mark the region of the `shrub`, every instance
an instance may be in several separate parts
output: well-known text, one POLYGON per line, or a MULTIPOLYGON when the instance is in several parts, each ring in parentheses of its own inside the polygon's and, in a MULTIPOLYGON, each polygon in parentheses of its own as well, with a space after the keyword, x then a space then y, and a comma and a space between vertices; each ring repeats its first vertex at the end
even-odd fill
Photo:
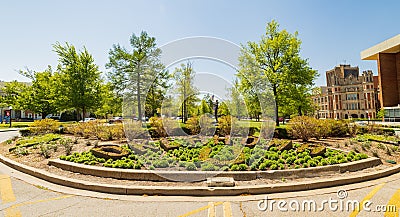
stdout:
MULTIPOLYGON (((219 133, 222 136, 230 135, 231 134, 231 130, 234 129, 236 131, 238 131, 239 130, 237 118, 233 117, 234 116, 226 115, 228 116, 223 116, 218 119, 218 125, 220 130, 219 133)), ((239 132, 234 132, 237 133, 239 132)))
POLYGON ((122 124, 116 124, 111 126, 103 125, 105 124, 99 121, 90 121, 88 122, 84 122, 71 125, 68 126, 65 130, 66 133, 68 133, 72 134, 76 136, 82 136, 85 138, 95 138, 97 139, 106 140, 121 139, 125 137, 125 135, 122 124))
POLYGON ((164 159, 162 160, 157 160, 153 162, 153 166, 156 168, 165 168, 169 167, 168 161, 164 159))
POLYGON ((191 135, 196 135, 200 134, 202 135, 211 136, 213 135, 215 131, 215 126, 211 123, 213 123, 213 119, 210 117, 206 115, 201 115, 200 117, 196 116, 189 118, 186 123, 186 127, 191 135))
POLYGON ((316 129, 315 136, 317 139, 323 138, 327 138, 330 134, 332 130, 333 125, 331 120, 319 119, 317 121, 317 125, 316 129))
POLYGON ((151 135, 154 137, 167 137, 168 135, 172 135, 175 130, 175 128, 177 128, 178 123, 175 121, 168 118, 152 117, 151 117, 149 121, 151 127, 153 131, 154 129, 154 134, 151 135))
POLYGON ((196 135, 200 133, 201 128, 200 127, 200 120, 198 116, 196 116, 189 118, 186 122, 186 127, 190 130, 190 134, 192 135, 196 135))
POLYGON ((272 164, 270 167, 271 170, 277 170, 278 169, 278 165, 276 164, 272 164))
POLYGON ((231 170, 234 171, 239 171, 240 170, 239 165, 235 164, 231 166, 231 170))
POLYGON ((239 169, 240 171, 244 171, 247 170, 248 166, 245 164, 239 164, 239 169))
POLYGON ((197 170, 197 167, 196 166, 193 162, 189 162, 187 163, 185 168, 187 168, 185 169, 189 171, 193 171, 197 170))
POLYGON ((51 148, 49 144, 41 144, 40 147, 40 151, 39 153, 45 158, 50 158, 50 150, 51 148))
POLYGON ((27 148, 25 147, 18 147, 16 148, 11 152, 18 156, 24 156, 29 154, 29 152, 27 148))
POLYGON ((125 120, 123 125, 125 133, 125 136, 131 141, 134 139, 143 139, 148 137, 148 135, 146 131, 142 126, 142 124, 140 121, 130 120, 125 120))
POLYGON ((209 162, 205 162, 201 164, 201 169, 204 171, 214 171, 219 169, 218 167, 213 164, 209 162))
POLYGON ((308 140, 316 135, 316 131, 318 126, 318 122, 316 118, 305 116, 297 116, 290 121, 288 128, 289 133, 295 138, 300 139, 304 141, 308 141, 308 140))
POLYGON ((329 120, 331 121, 335 124, 332 125, 332 129, 330 135, 332 137, 342 137, 347 135, 348 132, 349 134, 349 125, 348 121, 342 120, 337 121, 335 120, 329 120))
POLYGON ((30 132, 31 133, 35 135, 42 134, 53 133, 57 133, 59 130, 60 124, 57 120, 49 119, 44 119, 40 120, 35 120, 33 124, 28 128, 30 132))

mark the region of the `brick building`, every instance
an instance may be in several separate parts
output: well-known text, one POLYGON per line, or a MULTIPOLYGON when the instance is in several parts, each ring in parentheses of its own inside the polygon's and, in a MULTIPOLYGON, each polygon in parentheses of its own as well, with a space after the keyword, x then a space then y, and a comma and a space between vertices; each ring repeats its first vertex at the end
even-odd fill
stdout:
POLYGON ((376 60, 378 65, 378 83, 381 88, 381 92, 379 93, 380 105, 382 107, 385 109, 385 121, 400 121, 400 34, 380 43, 361 52, 361 60, 376 60))
POLYGON ((319 94, 313 96, 313 101, 316 107, 316 112, 315 117, 320 118, 344 119, 353 118, 375 118, 377 111, 377 96, 378 88, 374 84, 374 79, 377 80, 371 70, 363 71, 361 75, 359 73, 359 68, 348 65, 340 65, 326 72, 327 86, 321 88, 321 90, 319 94))

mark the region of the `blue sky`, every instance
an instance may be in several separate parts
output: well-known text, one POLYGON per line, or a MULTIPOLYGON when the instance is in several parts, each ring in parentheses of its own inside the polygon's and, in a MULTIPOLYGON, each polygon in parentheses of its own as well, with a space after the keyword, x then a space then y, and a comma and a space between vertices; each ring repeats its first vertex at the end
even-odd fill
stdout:
MULTIPOLYGON (((399 25, 400 15, 399 11, 400 3, 396 0, 351 0, 321 0, 233 1, 186 1, 96 1, 92 0, 82 1, 1 1, 0 16, 1 39, 0 44, 0 80, 27 80, 18 74, 16 70, 27 68, 38 71, 44 70, 48 65, 57 66, 57 57, 52 50, 52 45, 57 41, 70 43, 79 48, 85 46, 91 52, 102 71, 106 71, 104 66, 107 62, 109 49, 116 43, 129 47, 129 38, 132 33, 139 34, 143 29, 157 39, 157 44, 161 45, 180 38, 194 36, 209 36, 222 38, 241 45, 249 41, 258 41, 265 30, 266 23, 274 19, 280 23, 281 29, 286 29, 290 32, 298 31, 302 44, 301 56, 308 59, 311 67, 319 71, 320 75, 316 82, 317 85, 325 85, 325 71, 344 63, 360 66, 360 71, 370 69, 377 75, 377 67, 374 61, 360 61, 360 52, 365 49, 400 33, 399 25)), ((224 68, 216 67, 217 71, 224 68)))

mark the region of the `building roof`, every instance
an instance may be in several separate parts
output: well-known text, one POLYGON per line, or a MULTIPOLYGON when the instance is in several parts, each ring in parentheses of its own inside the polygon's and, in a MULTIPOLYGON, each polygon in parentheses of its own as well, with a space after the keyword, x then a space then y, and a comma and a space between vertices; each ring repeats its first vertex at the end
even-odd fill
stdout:
POLYGON ((360 55, 362 60, 377 60, 378 54, 381 53, 399 53, 400 51, 400 34, 397 34, 399 35, 393 37, 363 51, 361 51, 360 55))

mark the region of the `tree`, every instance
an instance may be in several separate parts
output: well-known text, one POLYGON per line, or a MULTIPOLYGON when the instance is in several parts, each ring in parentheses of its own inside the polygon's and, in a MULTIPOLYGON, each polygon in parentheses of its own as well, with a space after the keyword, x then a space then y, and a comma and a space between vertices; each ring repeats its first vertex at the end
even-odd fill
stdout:
POLYGON ((122 102, 123 98, 114 91, 111 84, 107 83, 101 86, 101 100, 102 100, 101 104, 102 106, 97 109, 94 113, 95 115, 108 118, 107 115, 111 114, 116 116, 120 116, 122 113, 122 102))
POLYGON ((170 75, 168 71, 167 70, 163 70, 157 74, 157 76, 154 81, 151 85, 148 92, 146 97, 145 108, 145 113, 147 117, 151 117, 156 115, 156 114, 161 112, 162 103, 165 98, 166 91, 170 86, 168 82, 170 75))
POLYGON ((12 106, 14 110, 19 110, 24 109, 25 100, 25 96, 24 95, 27 91, 29 87, 26 83, 19 82, 15 80, 16 81, 6 82, 2 90, 3 93, 1 97, 1 104, 5 106, 12 106))
POLYGON ((138 37, 133 33, 130 39, 130 43, 133 49, 131 52, 118 44, 113 46, 109 53, 109 61, 106 65, 107 68, 111 68, 112 70, 108 75, 110 81, 115 86, 117 91, 121 93, 125 90, 134 93, 133 96, 136 99, 137 105, 138 120, 142 120, 143 114, 143 107, 148 91, 152 87, 155 80, 164 69, 164 67, 159 60, 161 52, 162 51, 156 47, 155 37, 149 37, 147 33, 143 31, 138 37))
POLYGON ((49 65, 46 70, 42 72, 35 72, 28 69, 25 71, 20 70, 19 73, 24 76, 30 79, 32 84, 22 93, 22 97, 24 100, 23 109, 30 110, 35 113, 40 113, 44 119, 48 114, 55 114, 58 110, 58 105, 60 102, 57 91, 57 88, 59 85, 58 81, 52 70, 52 69, 49 65))
POLYGON ((235 79, 232 87, 228 89, 229 93, 228 91, 229 102, 228 100, 227 103, 231 113, 231 115, 239 119, 240 121, 241 116, 245 116, 246 114, 245 105, 246 107, 245 102, 243 98, 243 94, 239 91, 240 85, 238 80, 236 79, 235 79))
POLYGON ((204 99, 202 100, 201 101, 201 102, 199 110, 200 110, 199 115, 206 114, 210 114, 212 113, 211 109, 208 104, 206 100, 204 99))
POLYGON ((217 111, 219 115, 224 116, 230 115, 230 108, 229 110, 228 105, 224 102, 220 102, 218 107, 218 111, 217 111))
POLYGON ((82 118, 84 119, 87 111, 95 110, 101 106, 101 90, 102 80, 100 76, 101 72, 98 70, 98 66, 95 64, 92 56, 84 46, 83 51, 77 52, 74 46, 67 43, 64 46, 57 42, 53 47, 55 52, 58 54, 59 58, 58 72, 59 80, 58 87, 60 91, 62 99, 61 100, 61 108, 68 109, 74 108, 77 112, 78 115, 82 111, 82 118))
POLYGON ((268 81, 265 85, 272 92, 275 99, 275 109, 276 125, 279 126, 279 109, 283 104, 284 98, 292 98, 286 90, 295 88, 298 86, 311 87, 313 81, 317 75, 316 71, 311 69, 308 65, 308 60, 300 58, 300 46, 301 42, 298 38, 298 33, 290 34, 285 30, 279 31, 279 24, 273 20, 267 24, 266 30, 266 34, 262 36, 260 42, 248 42, 246 46, 242 46, 242 53, 239 59, 240 63, 239 77, 248 79, 251 84, 268 81))
POLYGON ((194 104, 198 99, 197 98, 198 91, 194 86, 193 81, 194 83, 194 79, 195 71, 193 70, 192 63, 188 61, 186 64, 181 64, 180 68, 175 68, 175 70, 173 76, 176 82, 176 84, 177 90, 180 96, 181 102, 181 107, 182 123, 186 123, 187 120, 189 116, 189 110, 193 110, 194 104))

